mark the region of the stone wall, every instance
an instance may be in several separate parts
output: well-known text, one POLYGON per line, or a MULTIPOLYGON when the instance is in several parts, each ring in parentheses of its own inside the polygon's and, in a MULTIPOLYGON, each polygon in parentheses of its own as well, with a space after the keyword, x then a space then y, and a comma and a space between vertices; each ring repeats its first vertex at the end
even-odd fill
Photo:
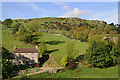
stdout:
POLYGON ((14 53, 14 58, 16 59, 13 59, 13 63, 16 65, 18 65, 23 64, 21 65, 31 64, 38 63, 38 53, 14 53))

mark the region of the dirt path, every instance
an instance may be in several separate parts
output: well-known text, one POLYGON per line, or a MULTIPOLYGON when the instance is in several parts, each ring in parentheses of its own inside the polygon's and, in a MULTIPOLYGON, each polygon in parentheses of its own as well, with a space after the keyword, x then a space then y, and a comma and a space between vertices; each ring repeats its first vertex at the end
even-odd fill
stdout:
MULTIPOLYGON (((57 70, 65 68, 63 67, 55 67, 57 68, 49 67, 42 67, 39 69, 42 69, 42 71, 40 71, 32 73, 27 74, 25 75, 30 75, 40 73, 46 72, 52 70, 57 70)), ((50 59, 49 57, 48 61, 52 60, 57 66, 61 66, 54 60, 55 59, 50 56, 50 59)))
POLYGON ((65 68, 63 67, 54 68, 48 67, 42 67, 39 69, 42 69, 42 71, 40 71, 33 73, 27 74, 25 75, 30 75, 40 73, 47 72, 47 71, 56 69, 57 70, 65 68))

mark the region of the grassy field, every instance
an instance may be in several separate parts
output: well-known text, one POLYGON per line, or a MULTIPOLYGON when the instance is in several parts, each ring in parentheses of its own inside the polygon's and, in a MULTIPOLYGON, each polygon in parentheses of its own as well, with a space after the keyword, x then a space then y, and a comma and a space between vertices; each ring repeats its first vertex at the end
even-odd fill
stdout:
MULTIPOLYGON (((118 72, 118 66, 108 68, 104 69, 94 68, 90 68, 83 66, 82 68, 78 68, 74 70, 65 70, 65 71, 54 74, 50 74, 46 72, 47 73, 43 73, 29 76, 31 78, 117 78, 118 72)), ((55 36, 55 34, 43 33, 43 35, 41 39, 40 38, 39 42, 44 41, 46 42, 47 50, 49 54, 53 57, 58 64, 60 64, 61 59, 64 55, 66 51, 66 46, 70 43, 74 43, 75 47, 75 49, 79 50, 78 55, 84 54, 86 50, 88 47, 88 43, 75 41, 70 39, 61 37, 55 36)), ((25 44, 24 42, 16 40, 14 36, 14 35, 11 34, 11 30, 3 30, 2 33, 2 45, 6 48, 11 51, 13 51, 14 45, 16 45, 18 47, 34 47, 28 44, 25 44)))
MULTIPOLYGON (((73 41, 73 40, 61 37, 55 36, 54 34, 44 33, 43 34, 42 38, 37 42, 45 41, 46 43, 47 48, 47 52, 54 58, 57 63, 60 63, 60 61, 62 57, 62 55, 63 57, 66 51, 66 46, 70 43, 74 43, 75 49, 76 49, 80 52, 78 52, 78 55, 83 54, 84 54, 86 50, 88 47, 88 43, 82 42, 73 41)), ((11 35, 11 30, 3 30, 2 33, 2 45, 7 49, 12 52, 14 48, 14 44, 15 45, 18 47, 23 47, 21 48, 28 47, 35 47, 28 44, 26 44, 22 41, 16 40, 14 35, 12 33, 11 35)))
POLYGON ((104 69, 96 68, 90 68, 83 66, 82 68, 78 68, 74 70, 65 70, 65 71, 54 74, 51 74, 47 72, 43 73, 36 74, 28 76, 26 77, 33 78, 117 78, 118 76, 118 66, 108 68, 104 69))
POLYGON ((18 46, 18 48, 20 47, 24 48, 22 47, 33 47, 28 44, 25 44, 24 42, 16 40, 14 35, 10 33, 12 33, 12 31, 10 30, 2 30, 2 46, 9 50, 11 52, 13 52, 14 46, 15 44, 17 48, 18 46))
POLYGON ((88 43, 82 42, 73 41, 73 40, 67 38, 59 37, 58 37, 53 34, 45 33, 43 34, 44 36, 40 39, 40 43, 42 41, 44 41, 46 42, 47 49, 49 53, 56 61, 56 62, 60 64, 61 59, 64 55, 66 51, 66 46, 70 43, 74 43, 75 50, 76 49, 79 51, 77 55, 79 55, 84 54, 86 50, 88 47, 88 43))

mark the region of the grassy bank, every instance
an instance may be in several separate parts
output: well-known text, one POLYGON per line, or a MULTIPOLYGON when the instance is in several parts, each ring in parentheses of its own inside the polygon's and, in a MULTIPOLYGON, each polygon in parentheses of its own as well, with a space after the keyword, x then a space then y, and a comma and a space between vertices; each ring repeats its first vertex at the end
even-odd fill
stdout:
POLYGON ((65 70, 65 71, 54 74, 46 73, 48 72, 37 74, 36 74, 28 76, 26 77, 33 78, 117 78, 118 76, 118 66, 116 66, 108 68, 103 69, 97 68, 90 68, 83 66, 82 68, 78 68, 74 70, 65 70))

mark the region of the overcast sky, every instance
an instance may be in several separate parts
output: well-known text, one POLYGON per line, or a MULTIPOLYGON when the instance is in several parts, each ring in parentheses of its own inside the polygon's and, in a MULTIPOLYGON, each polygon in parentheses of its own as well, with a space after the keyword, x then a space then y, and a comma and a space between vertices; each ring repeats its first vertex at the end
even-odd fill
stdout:
POLYGON ((106 21, 108 23, 118 23, 118 2, 3 2, 2 5, 2 20, 5 20, 6 18, 17 19, 27 19, 32 18, 49 17, 78 17, 84 19, 93 20, 97 20, 106 21))

